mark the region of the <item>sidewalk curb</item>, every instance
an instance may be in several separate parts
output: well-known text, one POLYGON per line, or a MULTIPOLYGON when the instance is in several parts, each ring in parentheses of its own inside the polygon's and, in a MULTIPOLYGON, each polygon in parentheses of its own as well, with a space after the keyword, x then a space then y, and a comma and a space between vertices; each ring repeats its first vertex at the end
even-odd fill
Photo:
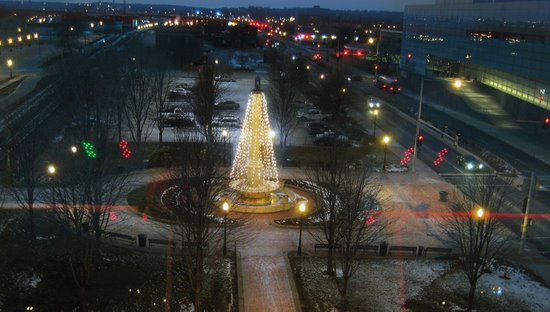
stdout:
POLYGON ((290 252, 286 252, 284 256, 285 260, 285 264, 287 272, 287 275, 292 293, 295 310, 297 312, 301 312, 302 310, 301 306, 301 302, 297 288, 295 283, 294 276, 292 269, 290 265, 290 261, 288 256, 290 252))
POLYGON ((243 312, 245 311, 244 300, 244 293, 242 269, 242 262, 241 253, 238 251, 236 251, 236 271, 237 277, 238 307, 238 311, 243 312))

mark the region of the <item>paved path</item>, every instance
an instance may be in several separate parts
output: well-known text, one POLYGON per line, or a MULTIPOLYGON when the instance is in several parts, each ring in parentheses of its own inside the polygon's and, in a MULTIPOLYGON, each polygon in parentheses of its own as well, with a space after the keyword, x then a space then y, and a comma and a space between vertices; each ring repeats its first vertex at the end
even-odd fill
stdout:
POLYGON ((298 311, 294 303, 294 297, 286 267, 285 255, 287 251, 295 250, 295 244, 297 241, 297 231, 290 229, 283 229, 269 225, 269 220, 263 219, 256 219, 249 222, 248 227, 255 235, 239 250, 241 254, 244 306, 245 311, 298 311))

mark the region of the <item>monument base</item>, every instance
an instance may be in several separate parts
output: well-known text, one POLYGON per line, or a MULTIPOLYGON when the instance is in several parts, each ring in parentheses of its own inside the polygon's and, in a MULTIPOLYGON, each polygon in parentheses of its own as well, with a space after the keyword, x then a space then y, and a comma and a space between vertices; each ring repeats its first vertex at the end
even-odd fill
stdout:
POLYGON ((230 183, 230 187, 235 189, 236 192, 222 199, 231 202, 231 211, 243 213, 251 213, 255 214, 272 213, 286 211, 296 208, 297 210, 297 205, 303 201, 307 201, 308 199, 282 184, 277 184, 277 188, 269 192, 258 192, 244 191, 233 187, 239 183, 230 183))

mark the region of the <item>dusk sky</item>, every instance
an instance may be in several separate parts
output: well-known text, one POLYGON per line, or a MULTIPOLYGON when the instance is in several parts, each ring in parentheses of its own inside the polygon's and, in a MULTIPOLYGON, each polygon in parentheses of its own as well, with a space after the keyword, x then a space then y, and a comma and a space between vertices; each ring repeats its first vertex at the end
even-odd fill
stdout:
MULTIPOLYGON (((206 7, 210 8, 223 7, 247 7, 251 5, 271 7, 275 8, 296 7, 311 7, 315 5, 319 5, 324 8, 337 9, 368 10, 403 11, 404 4, 427 4, 434 3, 435 0, 345 0, 341 1, 329 0, 273 0, 269 1, 265 0, 227 0, 223 1, 217 0, 126 0, 130 3, 173 4, 180 5, 206 7)), ((79 0, 69 0, 69 2, 82 2, 79 0)), ((60 0, 51 0, 57 2, 63 2, 60 0)), ((117 4, 123 0, 116 0, 117 4)))

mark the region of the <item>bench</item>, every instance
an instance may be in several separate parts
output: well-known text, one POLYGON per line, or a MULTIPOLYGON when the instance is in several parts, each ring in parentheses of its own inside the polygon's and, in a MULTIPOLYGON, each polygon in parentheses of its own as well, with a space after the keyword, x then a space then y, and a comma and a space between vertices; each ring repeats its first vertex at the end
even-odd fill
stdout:
POLYGON ((378 254, 379 246, 377 245, 356 245, 352 247, 354 248, 352 249, 361 250, 372 250, 377 252, 378 254))
POLYGON ((426 247, 422 250, 425 258, 428 252, 432 253, 447 254, 447 255, 452 253, 452 248, 434 247, 426 247))
POLYGON ((400 251, 398 252, 405 251, 403 252, 411 251, 416 257, 417 253, 418 247, 404 246, 391 246, 390 245, 388 254, 391 255, 392 251, 400 251))
POLYGON ((136 238, 135 237, 130 235, 113 232, 105 232, 105 235, 109 237, 111 240, 119 238, 121 239, 128 240, 132 243, 130 244, 135 244, 136 240, 136 238))
POLYGON ((177 242, 173 241, 157 239, 148 239, 149 245, 149 249, 153 244, 166 245, 170 245, 175 248, 177 246, 177 242))
MULTIPOLYGON (((316 254, 317 249, 329 249, 329 244, 319 243, 314 245, 314 251, 316 254)), ((337 249, 341 248, 341 245, 337 244, 336 243, 333 247, 333 249, 337 249)))

